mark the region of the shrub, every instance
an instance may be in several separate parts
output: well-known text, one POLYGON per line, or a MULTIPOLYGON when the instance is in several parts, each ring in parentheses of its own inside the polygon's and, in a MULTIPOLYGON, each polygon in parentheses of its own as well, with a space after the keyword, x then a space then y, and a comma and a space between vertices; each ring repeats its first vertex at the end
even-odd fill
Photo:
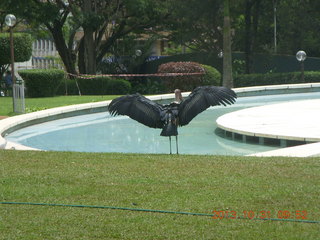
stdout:
POLYGON ((131 84, 129 81, 122 79, 109 79, 108 83, 107 81, 106 94, 114 94, 119 95, 128 94, 131 90, 131 84))
MULTIPOLYGON (((81 94, 86 95, 106 95, 113 94, 120 95, 129 93, 131 90, 131 85, 129 81, 122 79, 113 79, 109 77, 98 77, 90 79, 78 78, 77 81, 78 83, 80 88, 81 94)), ((74 80, 74 84, 75 86, 75 82, 74 80)))
POLYGON ((200 65, 204 68, 205 72, 205 75, 202 76, 202 85, 213 85, 217 86, 221 85, 221 75, 219 71, 213 67, 208 65, 200 65))
MULTIPOLYGON (((184 76, 165 76, 161 77, 162 80, 167 89, 167 91, 172 91, 177 88, 178 88, 184 91, 189 91, 193 90, 196 86, 202 85, 202 75, 186 75, 184 76)), ((205 69, 198 63, 194 62, 168 62, 170 63, 161 64, 158 69, 158 73, 205 73, 205 69)))
POLYGON ((65 78, 61 84, 60 85, 58 89, 56 94, 59 95, 79 95, 79 91, 76 84, 76 79, 73 79, 65 78))
POLYGON ((195 52, 191 53, 181 54, 170 56, 162 56, 159 58, 155 60, 150 60, 144 63, 143 67, 143 71, 146 73, 152 73, 156 72, 161 64, 164 64, 170 62, 196 62, 202 64, 214 66, 219 72, 222 72, 222 59, 217 56, 218 52, 195 52))
MULTIPOLYGON (((14 45, 14 53, 15 61, 17 62, 21 62, 28 61, 30 58, 32 54, 32 38, 30 34, 22 33, 15 33, 14 35, 13 33, 14 45)), ((0 65, 8 64, 11 63, 10 44, 10 39, 9 34, 5 33, 4 34, 0 34, 0 65)))
POLYGON ((137 92, 141 94, 160 94, 166 92, 166 90, 161 80, 157 77, 151 77, 149 78, 134 78, 132 81, 132 92, 137 92))
POLYGON ((27 89, 27 96, 30 97, 51 97, 55 95, 59 86, 64 78, 64 72, 63 70, 53 69, 36 69, 34 70, 23 70, 19 71, 20 76, 22 77, 25 82, 25 85, 27 89))
MULTIPOLYGON (((288 84, 302 83, 301 78, 301 73, 299 72, 290 72, 286 73, 279 73, 257 74, 245 74, 239 75, 234 78, 234 81, 235 87, 241 87, 256 86, 267 85, 288 84)), ((304 82, 320 82, 320 72, 305 72, 304 75, 304 82)))

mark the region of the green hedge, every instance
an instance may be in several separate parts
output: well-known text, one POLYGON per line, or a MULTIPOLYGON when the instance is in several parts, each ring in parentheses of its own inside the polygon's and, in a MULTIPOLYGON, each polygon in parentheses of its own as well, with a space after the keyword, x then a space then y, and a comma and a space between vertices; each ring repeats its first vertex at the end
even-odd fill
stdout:
MULTIPOLYGON (((290 72, 288 73, 279 73, 257 74, 245 74, 239 75, 234 78, 234 83, 235 87, 240 87, 257 86, 266 85, 289 84, 302 83, 301 74, 301 72, 290 72)), ((309 71, 304 73, 304 82, 308 83, 309 82, 320 82, 320 72, 317 72, 309 71)))
POLYGON ((202 84, 205 85, 212 85, 217 86, 221 85, 221 75, 219 71, 213 67, 208 65, 201 65, 204 69, 205 70, 205 74, 202 78, 202 84))
POLYGON ((28 97, 51 97, 55 95, 59 86, 64 78, 64 74, 65 75, 63 70, 53 69, 37 69, 33 70, 23 70, 19 71, 20 76, 22 77, 25 82, 25 85, 27 90, 26 92, 28 97))
POLYGON ((67 95, 78 95, 79 93, 76 83, 77 80, 80 91, 82 95, 120 95, 127 94, 131 92, 131 84, 129 81, 121 79, 115 79, 108 77, 96 77, 98 78, 86 79, 82 78, 72 79, 67 79, 65 83, 60 86, 58 93, 60 95, 64 95, 66 86, 67 84, 67 95))

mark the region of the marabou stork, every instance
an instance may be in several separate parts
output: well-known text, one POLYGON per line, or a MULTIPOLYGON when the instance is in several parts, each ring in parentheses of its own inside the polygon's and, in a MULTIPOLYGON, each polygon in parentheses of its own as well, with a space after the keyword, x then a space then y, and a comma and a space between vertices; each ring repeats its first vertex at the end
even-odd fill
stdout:
POLYGON ((142 124, 152 128, 162 128, 160 136, 168 136, 170 143, 170 154, 172 154, 171 147, 171 136, 176 136, 176 149, 178 155, 178 140, 177 136, 178 134, 177 127, 186 125, 196 116, 211 106, 233 104, 236 99, 236 95, 234 91, 225 87, 209 86, 201 86, 194 89, 189 96, 184 99, 183 100, 180 89, 175 89, 175 101, 169 104, 158 104, 143 96, 138 93, 119 97, 113 100, 108 107, 109 111, 112 116, 119 115, 126 115, 142 124))

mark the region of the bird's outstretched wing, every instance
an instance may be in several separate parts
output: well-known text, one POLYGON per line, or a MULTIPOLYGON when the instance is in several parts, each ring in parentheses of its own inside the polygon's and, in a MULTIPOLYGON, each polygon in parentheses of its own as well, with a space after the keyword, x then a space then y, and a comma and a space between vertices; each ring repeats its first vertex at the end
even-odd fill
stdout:
POLYGON ((232 90, 225 87, 207 86, 202 86, 195 88, 192 92, 185 100, 180 103, 179 108, 179 125, 182 126, 186 125, 196 116, 211 106, 222 105, 226 106, 228 104, 234 104, 236 97, 236 93, 232 90))
POLYGON ((115 99, 110 103, 108 107, 110 114, 114 116, 117 115, 126 115, 135 120, 149 127, 156 128, 163 128, 163 123, 160 116, 161 111, 163 110, 161 105, 152 101, 145 97, 137 93, 137 94, 128 95, 120 97, 115 99))

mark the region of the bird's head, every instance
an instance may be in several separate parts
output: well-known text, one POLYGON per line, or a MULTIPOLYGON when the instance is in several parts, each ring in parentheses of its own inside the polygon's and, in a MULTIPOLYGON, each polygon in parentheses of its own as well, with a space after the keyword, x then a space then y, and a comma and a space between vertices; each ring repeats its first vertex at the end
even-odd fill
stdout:
POLYGON ((175 92, 175 102, 180 103, 182 100, 183 102, 183 96, 182 98, 181 90, 179 89, 175 89, 174 94, 175 92))

